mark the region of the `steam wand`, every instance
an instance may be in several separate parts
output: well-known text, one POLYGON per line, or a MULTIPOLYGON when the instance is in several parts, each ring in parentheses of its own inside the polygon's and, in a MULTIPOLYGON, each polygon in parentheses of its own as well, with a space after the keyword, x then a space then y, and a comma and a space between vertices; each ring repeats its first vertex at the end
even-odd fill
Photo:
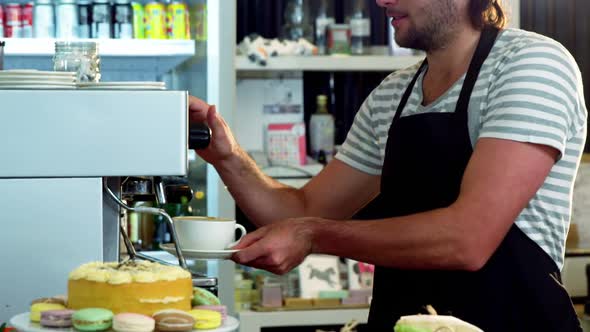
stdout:
MULTIPOLYGON (((103 179, 103 188, 118 205, 126 210, 133 212, 150 214, 164 217, 170 227, 172 239, 173 240, 176 252, 179 262, 179 264, 183 269, 188 270, 188 268, 184 257, 179 247, 179 244, 174 225, 173 219, 168 215, 164 209, 140 206, 138 207, 131 207, 127 205, 111 191, 107 184, 106 179, 103 179)), ((130 240, 124 227, 121 224, 120 231, 123 237, 124 242, 132 260, 138 257, 149 260, 153 260, 150 257, 143 255, 137 253, 130 240)))

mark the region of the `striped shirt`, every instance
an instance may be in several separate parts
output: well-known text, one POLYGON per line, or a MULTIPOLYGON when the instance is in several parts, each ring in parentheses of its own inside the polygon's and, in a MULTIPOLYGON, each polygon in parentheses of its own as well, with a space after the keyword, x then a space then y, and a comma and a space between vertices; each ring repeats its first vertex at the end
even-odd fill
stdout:
MULTIPOLYGON (((560 156, 542 186, 515 220, 517 226, 534 241, 562 268, 565 251, 565 242, 571 217, 573 185, 585 143, 587 111, 585 107, 581 74, 575 61, 568 51, 556 41, 534 33, 516 29, 506 29, 501 32, 490 54, 483 65, 471 96, 468 112, 468 126, 472 146, 481 138, 497 138, 546 145, 559 150, 560 156)), ((371 93, 360 108, 344 143, 335 158, 361 171, 374 175, 380 175, 384 159, 389 127, 402 95, 418 68, 417 64, 409 68, 392 73, 371 93)), ((461 78, 439 98, 427 106, 422 106, 422 83, 425 70, 420 76, 405 107, 401 116, 430 112, 454 112, 465 76, 461 78)))

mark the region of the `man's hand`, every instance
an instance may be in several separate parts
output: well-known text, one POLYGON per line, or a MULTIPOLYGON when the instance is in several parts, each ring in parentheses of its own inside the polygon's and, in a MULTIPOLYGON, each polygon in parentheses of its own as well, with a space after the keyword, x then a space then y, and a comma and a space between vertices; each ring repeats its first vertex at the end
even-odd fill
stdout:
POLYGON ((237 143, 227 124, 217 112, 215 106, 209 105, 203 101, 193 96, 189 96, 189 106, 190 122, 194 122, 201 123, 206 122, 211 130, 211 141, 209 147, 203 150, 196 151, 201 158, 215 166, 220 162, 228 159, 238 152, 237 143))
POLYGON ((281 275, 288 272, 299 265, 312 251, 314 238, 313 233, 314 224, 318 222, 318 218, 298 218, 294 219, 289 219, 271 224, 263 227, 245 236, 234 249, 242 249, 233 255, 232 259, 237 263, 269 271, 273 273, 281 275))

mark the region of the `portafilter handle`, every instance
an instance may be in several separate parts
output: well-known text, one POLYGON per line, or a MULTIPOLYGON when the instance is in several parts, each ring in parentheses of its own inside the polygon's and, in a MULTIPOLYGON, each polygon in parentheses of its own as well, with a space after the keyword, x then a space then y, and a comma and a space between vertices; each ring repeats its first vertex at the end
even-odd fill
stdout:
POLYGON ((190 123, 189 128, 188 147, 195 150, 204 149, 208 147, 210 143, 211 137, 211 133, 210 128, 203 123, 190 123))

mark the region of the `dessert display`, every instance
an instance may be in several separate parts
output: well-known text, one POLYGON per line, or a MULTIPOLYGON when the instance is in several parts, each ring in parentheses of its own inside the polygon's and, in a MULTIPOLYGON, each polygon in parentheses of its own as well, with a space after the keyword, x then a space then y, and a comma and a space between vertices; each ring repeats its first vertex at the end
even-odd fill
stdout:
POLYGON ((192 280, 189 272, 177 266, 170 266, 144 261, 129 261, 122 263, 108 263, 96 262, 84 264, 70 273, 68 283, 68 308, 73 309, 78 309, 94 307, 109 309, 114 313, 131 312, 150 316, 157 311, 164 309, 190 310, 193 293, 192 280))
POLYGON ((165 332, 178 332, 191 331, 196 322, 192 315, 184 311, 172 309, 157 311, 153 316, 156 322, 156 326, 158 331, 165 332))
POLYGON ((41 326, 53 328, 67 328, 72 326, 72 316, 74 312, 73 310, 69 310, 50 310, 41 312, 41 316, 40 321, 41 326))
POLYGON ((152 317, 140 314, 130 313, 121 313, 114 316, 113 321, 112 327, 115 332, 150 332, 154 331, 155 327, 155 321, 152 317))
POLYGON ((70 273, 68 279, 68 297, 62 296, 40 298, 32 301, 29 313, 20 314, 13 319, 20 317, 14 325, 27 323, 49 329, 59 330, 72 327, 79 332, 98 332, 110 330, 116 332, 188 332, 194 330, 209 330, 221 327, 228 318, 226 307, 220 304, 219 298, 204 288, 193 287, 191 273, 177 266, 170 266, 144 261, 128 261, 121 263, 110 263, 94 262, 81 265, 70 273))
POLYGON ((72 321, 74 328, 80 331, 87 332, 92 332, 103 331, 108 329, 112 326, 112 322, 113 314, 110 310, 99 308, 87 308, 76 311, 72 316, 72 321))

